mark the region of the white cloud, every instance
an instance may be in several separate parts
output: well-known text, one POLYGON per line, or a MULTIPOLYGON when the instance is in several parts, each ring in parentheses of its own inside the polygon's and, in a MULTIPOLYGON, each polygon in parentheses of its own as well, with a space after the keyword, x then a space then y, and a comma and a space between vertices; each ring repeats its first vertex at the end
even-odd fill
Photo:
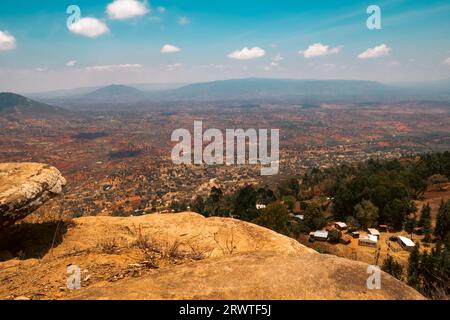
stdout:
POLYGON ((271 66, 274 67, 278 66, 279 64, 283 59, 283 57, 279 54, 277 55, 270 60, 272 60, 271 62, 271 66))
POLYGON ((16 45, 16 41, 15 37, 11 35, 8 31, 1 31, 0 29, 0 51, 4 51, 14 49, 16 45))
POLYGON ((283 58, 280 54, 277 54, 277 55, 271 58, 271 62, 269 66, 266 66, 265 65, 264 70, 269 71, 273 68, 279 66, 280 62, 284 59, 283 58))
POLYGON ((450 66, 450 57, 445 60, 444 61, 443 63, 446 65, 450 66))
POLYGON ((35 68, 35 71, 39 72, 43 72, 47 71, 47 68, 37 67, 39 68, 35 68))
POLYGON ((117 20, 123 20, 142 16, 150 12, 150 9, 147 1, 129 0, 114 0, 113 2, 107 5, 106 11, 110 19, 117 20))
POLYGON ((165 13, 166 12, 166 8, 162 6, 158 6, 160 7, 157 7, 157 11, 160 13, 165 13))
POLYGON ((279 62, 283 60, 283 57, 279 54, 277 55, 271 59, 273 60, 271 61, 279 62))
POLYGON ((390 53, 391 50, 393 50, 385 45, 387 44, 383 44, 372 48, 370 48, 358 55, 358 58, 361 59, 377 58, 378 57, 388 56, 390 53))
POLYGON ((135 69, 139 69, 143 67, 142 65, 138 64, 120 64, 116 65, 100 65, 90 66, 85 68, 86 71, 111 71, 118 70, 131 69, 129 70, 135 69))
POLYGON ((178 21, 178 24, 183 26, 189 24, 190 22, 190 20, 185 16, 181 16, 180 18, 179 16, 177 23, 178 21))
POLYGON ((89 17, 85 17, 70 25, 69 30, 73 33, 84 36, 88 37, 93 38, 97 37, 108 32, 109 30, 106 24, 99 20, 95 18, 89 17))
POLYGON ((243 60, 248 60, 258 58, 265 56, 265 50, 262 49, 258 47, 254 47, 250 49, 246 47, 245 47, 241 50, 237 50, 229 54, 228 57, 232 59, 243 60))
POLYGON ((316 43, 314 44, 309 46, 306 50, 297 52, 300 54, 303 54, 304 57, 308 59, 310 58, 327 55, 332 54, 336 54, 340 52, 342 48, 342 46, 337 47, 333 48, 330 48, 330 46, 321 44, 322 43, 316 43))
POLYGON ((171 64, 167 65, 167 70, 170 71, 176 71, 182 69, 183 65, 180 63, 173 63, 175 64, 171 64))
POLYGON ((68 67, 73 67, 77 64, 77 60, 71 60, 67 62, 66 65, 68 67))
POLYGON ((181 49, 175 46, 170 44, 165 44, 160 50, 161 53, 176 53, 181 51, 181 49))

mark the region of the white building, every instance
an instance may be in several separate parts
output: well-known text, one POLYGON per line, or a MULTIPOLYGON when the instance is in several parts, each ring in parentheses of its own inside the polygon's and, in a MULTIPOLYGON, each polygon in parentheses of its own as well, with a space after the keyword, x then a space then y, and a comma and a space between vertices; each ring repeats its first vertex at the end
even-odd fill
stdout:
POLYGON ((358 241, 358 245, 362 246, 377 247, 378 239, 379 238, 373 235, 369 234, 367 235, 361 236, 358 241))
POLYGON ((367 229, 369 233, 369 234, 378 238, 378 240, 380 236, 380 232, 377 229, 373 228, 369 228, 367 229))
POLYGON ((346 230, 347 228, 347 224, 343 222, 335 222, 335 227, 339 230, 346 230))
POLYGON ((406 237, 400 236, 398 236, 398 241, 403 248, 404 249, 408 251, 412 251, 414 249, 415 245, 415 243, 410 239, 406 237))
POLYGON ((316 240, 327 241, 328 239, 328 233, 329 232, 325 231, 318 230, 314 232, 314 239, 316 240))

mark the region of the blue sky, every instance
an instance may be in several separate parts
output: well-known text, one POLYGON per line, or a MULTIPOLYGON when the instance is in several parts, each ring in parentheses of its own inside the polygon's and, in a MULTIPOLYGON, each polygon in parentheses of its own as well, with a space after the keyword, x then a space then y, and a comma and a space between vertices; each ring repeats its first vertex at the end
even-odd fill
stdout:
POLYGON ((111 84, 190 82, 249 77, 340 79, 365 79, 389 82, 418 81, 450 78, 450 5, 448 1, 418 0, 363 1, 239 0, 170 0, 166 1, 120 0, 2 0, 0 4, 0 90, 27 92, 111 84), (369 15, 365 12, 369 5, 378 5, 381 10, 381 30, 369 30, 365 24, 369 15), (71 5, 80 6, 82 19, 91 18, 69 29, 66 22, 69 16, 65 10, 71 5))

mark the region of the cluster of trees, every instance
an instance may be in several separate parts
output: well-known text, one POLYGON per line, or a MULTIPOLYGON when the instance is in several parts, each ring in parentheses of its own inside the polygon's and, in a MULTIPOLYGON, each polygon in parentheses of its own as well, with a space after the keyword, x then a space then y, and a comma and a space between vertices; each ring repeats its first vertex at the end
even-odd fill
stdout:
MULTIPOLYGON (((418 224, 422 228, 424 236, 423 242, 430 242, 432 234, 436 243, 436 247, 429 252, 425 250, 421 252, 419 244, 417 244, 411 253, 408 262, 407 276, 406 279, 408 284, 416 289, 427 297, 440 299, 447 298, 450 294, 450 200, 441 204, 436 219, 436 225, 433 232, 430 215, 431 209, 428 204, 423 206, 418 224)), ((382 269, 400 280, 404 280, 404 276, 403 267, 389 255, 382 265, 382 269)))
POLYGON ((294 209, 295 205, 300 198, 300 184, 298 179, 294 178, 280 180, 275 188, 265 187, 257 187, 250 185, 246 185, 239 189, 233 194, 225 194, 220 188, 214 187, 211 190, 209 196, 205 199, 199 196, 195 199, 191 205, 191 209, 206 216, 223 216, 232 217, 264 226, 280 233, 287 235, 297 234, 300 232, 294 223, 288 213, 294 209), (257 204, 261 204, 267 207, 263 209, 257 209, 257 204))
POLYGON ((399 280, 403 280, 403 276, 404 272, 402 265, 395 260, 392 256, 388 255, 386 259, 384 261, 381 268, 384 271, 390 274, 399 280))
POLYGON ((437 185, 441 189, 441 184, 449 181, 450 175, 450 152, 424 154, 418 159, 382 161, 376 160, 370 160, 365 163, 361 163, 356 166, 346 165, 324 170, 314 169, 303 176, 302 181, 303 197, 313 198, 319 194, 326 195, 333 198, 333 214, 335 219, 359 226, 369 227, 381 224, 387 224, 398 231, 404 228, 411 229, 415 220, 410 217, 416 213, 417 209, 414 205, 413 200, 421 196, 430 184, 437 185))
POLYGON ((421 253, 417 245, 411 254, 408 261, 407 280, 408 284, 426 296, 440 299, 448 297, 450 294, 450 242, 448 239, 444 244, 438 243, 436 247, 432 249, 430 253, 426 251, 421 253))
POLYGON ((364 227, 371 227, 380 224, 388 224, 395 229, 400 230, 404 225, 406 218, 416 211, 416 209, 412 201, 415 194, 424 188, 423 181, 418 173, 413 170, 407 165, 403 165, 397 160, 383 162, 370 160, 367 164, 359 166, 357 170, 351 175, 337 183, 332 193, 334 200, 333 212, 336 219, 343 220, 350 216, 354 218, 364 227))

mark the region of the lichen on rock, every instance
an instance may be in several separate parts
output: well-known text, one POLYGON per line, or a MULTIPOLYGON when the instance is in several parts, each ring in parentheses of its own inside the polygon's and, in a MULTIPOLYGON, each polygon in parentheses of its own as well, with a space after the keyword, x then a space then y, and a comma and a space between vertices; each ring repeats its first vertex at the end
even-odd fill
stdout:
POLYGON ((26 217, 54 196, 61 194, 66 181, 59 171, 55 168, 46 164, 34 163, 0 163, 0 229, 8 226, 26 217))

